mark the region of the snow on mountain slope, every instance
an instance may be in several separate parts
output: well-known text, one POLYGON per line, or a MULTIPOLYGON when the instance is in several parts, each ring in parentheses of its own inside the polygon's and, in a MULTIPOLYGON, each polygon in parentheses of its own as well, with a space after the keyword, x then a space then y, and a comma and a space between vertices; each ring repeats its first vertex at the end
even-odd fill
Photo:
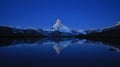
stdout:
MULTIPOLYGON (((74 36, 82 34, 86 34, 86 32, 82 30, 75 29, 71 29, 69 28, 65 25, 61 23, 60 19, 57 19, 55 23, 52 28, 48 29, 38 29, 30 27, 31 28, 23 28, 16 26, 18 27, 16 27, 11 28, 10 26, 10 31, 15 35, 19 35, 17 34, 24 35, 33 35, 31 34, 36 35, 49 36, 74 36)), ((3 31, 4 31, 4 30, 3 29, 3 31)))
POLYGON ((72 31, 72 33, 77 35, 81 34, 85 34, 87 33, 83 30, 78 29, 80 30, 76 29, 78 30, 75 29, 70 30, 72 31))
POLYGON ((107 27, 102 29, 102 31, 106 31, 111 30, 120 29, 120 22, 117 22, 117 23, 107 27))
POLYGON ((115 24, 111 26, 114 27, 120 26, 120 21, 115 24))
POLYGON ((103 28, 96 29, 92 30, 86 30, 84 31, 88 34, 93 33, 97 33, 109 31, 114 30, 120 30, 120 22, 117 22, 117 23, 107 27, 103 28))
POLYGON ((55 32, 56 31, 64 32, 71 33, 71 30, 66 26, 61 23, 60 19, 57 19, 55 25, 54 24, 52 28, 55 32))

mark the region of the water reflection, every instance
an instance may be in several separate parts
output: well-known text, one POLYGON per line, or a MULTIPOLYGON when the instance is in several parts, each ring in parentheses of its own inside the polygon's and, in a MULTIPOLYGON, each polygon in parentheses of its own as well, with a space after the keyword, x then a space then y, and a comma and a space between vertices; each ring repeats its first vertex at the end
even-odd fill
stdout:
MULTIPOLYGON (((100 41, 83 39, 73 38, 31 38, 16 38, 18 39, 12 38, 0 38, 0 67, 6 67, 10 66, 11 67, 44 67, 90 67, 120 67, 120 45, 117 43, 117 44, 110 41, 100 41)), ((113 40, 114 42, 116 41, 114 40, 113 40)))
POLYGON ((0 38, 0 47, 11 47, 25 45, 31 46, 38 45, 48 45, 52 47, 58 55, 59 54, 60 54, 61 51, 66 48, 73 45, 80 45, 81 44, 82 45, 87 44, 87 45, 91 44, 104 46, 108 48, 109 48, 110 51, 115 51, 120 52, 120 45, 118 44, 114 44, 112 43, 111 45, 111 41, 109 42, 100 41, 90 40, 85 39, 71 38, 14 38, 16 39, 12 38, 0 38))

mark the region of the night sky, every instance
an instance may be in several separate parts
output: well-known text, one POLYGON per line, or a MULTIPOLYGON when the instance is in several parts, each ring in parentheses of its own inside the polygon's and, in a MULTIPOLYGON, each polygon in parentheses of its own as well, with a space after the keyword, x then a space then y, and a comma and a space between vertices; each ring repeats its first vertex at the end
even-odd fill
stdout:
POLYGON ((116 22, 120 21, 120 0, 0 0, 0 27, 1 25, 5 26, 9 26, 14 27, 14 26, 23 27, 43 28, 51 28, 52 26, 55 22, 57 18, 60 18, 61 22, 70 28, 81 29, 94 29, 109 26, 116 23, 116 22))

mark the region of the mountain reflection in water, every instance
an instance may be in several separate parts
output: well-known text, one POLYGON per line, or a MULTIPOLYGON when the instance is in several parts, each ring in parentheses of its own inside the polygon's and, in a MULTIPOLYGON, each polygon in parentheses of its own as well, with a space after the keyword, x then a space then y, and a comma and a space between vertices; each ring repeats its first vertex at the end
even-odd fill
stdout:
POLYGON ((120 66, 120 45, 101 41, 93 41, 84 39, 70 38, 31 38, 33 39, 27 38, 16 38, 18 39, 10 38, 0 38, 0 60, 0 67, 2 66, 6 66, 10 65, 19 67, 18 66, 18 65, 25 66, 29 66, 29 67, 33 65, 33 67, 35 66, 39 66, 50 67, 50 66, 54 67, 58 66, 57 67, 65 66, 74 67, 86 66, 85 67, 92 65, 90 66, 105 66, 114 67, 120 66), (21 62, 20 58, 24 59, 24 62, 21 62), (114 51, 113 53, 109 53, 108 51, 114 51), (108 55, 106 54, 110 55, 106 58, 104 58, 108 55), (20 53, 15 53, 16 50, 16 52, 18 51, 20 53), (54 50, 54 51, 52 50, 53 48, 54 50), (27 58, 25 57, 26 55, 27 57, 27 58), (26 50, 29 49, 28 51, 26 50), (114 54, 116 55, 111 55, 114 54), (25 56, 24 54, 25 52, 25 56), (33 52, 35 53, 32 53, 33 52), (103 59, 100 59, 101 58, 103 59))

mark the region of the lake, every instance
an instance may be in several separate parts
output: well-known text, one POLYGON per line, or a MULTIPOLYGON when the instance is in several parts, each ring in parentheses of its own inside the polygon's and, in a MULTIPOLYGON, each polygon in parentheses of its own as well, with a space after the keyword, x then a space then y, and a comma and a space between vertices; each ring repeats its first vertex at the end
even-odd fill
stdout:
POLYGON ((85 39, 69 38, 35 38, 31 39, 27 38, 22 39, 20 38, 16 39, 10 38, 0 38, 0 67, 120 67, 120 45, 112 44, 105 43, 100 41, 93 41, 85 39))

